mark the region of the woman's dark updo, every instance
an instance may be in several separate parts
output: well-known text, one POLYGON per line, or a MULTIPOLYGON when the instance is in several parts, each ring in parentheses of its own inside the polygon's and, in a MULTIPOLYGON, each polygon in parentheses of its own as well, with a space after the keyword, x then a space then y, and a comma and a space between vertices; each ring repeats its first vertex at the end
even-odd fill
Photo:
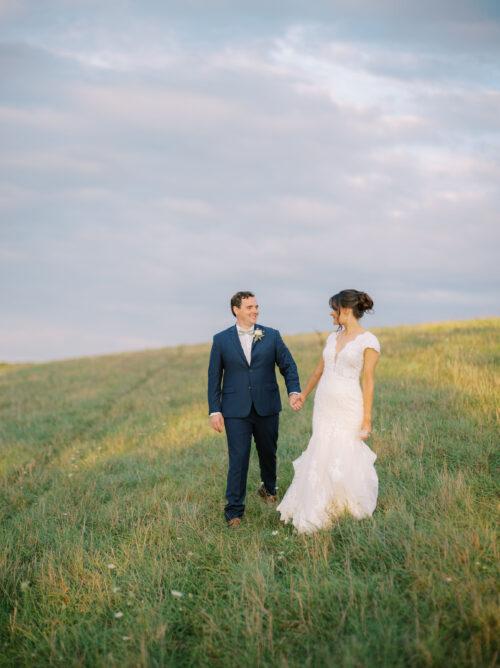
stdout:
POLYGON ((332 309, 339 311, 341 307, 347 308, 351 308, 355 318, 359 319, 363 316, 365 312, 370 312, 373 308, 373 301, 367 293, 352 289, 347 290, 343 290, 330 297, 329 304, 332 309))

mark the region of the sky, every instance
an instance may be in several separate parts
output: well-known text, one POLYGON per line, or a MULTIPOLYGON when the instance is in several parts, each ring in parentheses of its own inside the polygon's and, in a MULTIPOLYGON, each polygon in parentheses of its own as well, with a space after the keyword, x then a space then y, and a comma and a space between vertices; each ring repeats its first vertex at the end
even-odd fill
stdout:
POLYGON ((232 324, 229 297, 238 290, 255 291, 261 308, 260 322, 288 334, 330 329, 328 297, 344 288, 368 291, 376 308, 362 323, 369 327, 499 315, 500 311, 498 257, 500 221, 500 5, 497 1, 427 0, 336 0, 324 1, 150 0, 0 0, 0 361, 39 361, 209 341, 214 333, 232 324))

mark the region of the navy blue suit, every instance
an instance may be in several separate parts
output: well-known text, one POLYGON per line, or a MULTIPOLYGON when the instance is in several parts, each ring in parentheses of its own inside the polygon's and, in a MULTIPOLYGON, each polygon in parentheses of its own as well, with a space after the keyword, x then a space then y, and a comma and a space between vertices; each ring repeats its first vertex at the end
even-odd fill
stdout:
POLYGON ((227 520, 244 515, 246 486, 252 435, 256 443, 262 480, 268 493, 275 495, 276 479, 276 455, 279 420, 279 413, 282 408, 275 370, 277 365, 284 378, 288 393, 301 391, 296 364, 277 330, 256 324, 255 329, 261 329, 264 335, 260 340, 253 340, 251 362, 249 366, 235 325, 214 336, 208 371, 208 395, 209 413, 221 412, 224 418, 229 454, 229 466, 227 482, 225 515, 227 520))

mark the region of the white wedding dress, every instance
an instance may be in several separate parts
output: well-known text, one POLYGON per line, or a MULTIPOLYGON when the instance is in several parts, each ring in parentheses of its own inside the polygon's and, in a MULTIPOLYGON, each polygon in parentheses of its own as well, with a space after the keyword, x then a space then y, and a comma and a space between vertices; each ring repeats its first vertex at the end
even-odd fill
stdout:
POLYGON ((359 379, 362 370, 365 348, 372 348, 380 353, 380 343, 372 333, 365 331, 350 341, 336 354, 337 332, 329 336, 323 352, 324 370, 316 391, 313 414, 313 432, 307 448, 294 462, 294 478, 277 509, 285 523, 292 522, 299 533, 310 533, 322 528, 328 528, 335 517, 346 511, 357 518, 371 516, 376 506, 378 491, 378 479, 374 466, 376 455, 359 437, 363 414, 362 392, 359 379))

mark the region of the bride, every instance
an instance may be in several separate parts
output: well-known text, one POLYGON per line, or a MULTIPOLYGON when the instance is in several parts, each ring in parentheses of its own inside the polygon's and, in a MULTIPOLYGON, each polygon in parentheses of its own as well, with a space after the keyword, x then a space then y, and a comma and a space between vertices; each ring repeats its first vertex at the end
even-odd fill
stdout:
POLYGON ((312 421, 313 432, 307 448, 294 462, 294 478, 277 509, 285 523, 292 522, 299 533, 310 533, 330 526, 334 518, 346 511, 357 518, 371 516, 375 509, 378 491, 378 478, 373 464, 377 455, 362 441, 370 435, 372 427, 371 419, 374 390, 374 373, 380 351, 378 339, 370 332, 362 328, 359 322, 365 312, 372 309, 373 301, 366 293, 355 290, 343 290, 330 298, 331 316, 338 329, 328 337, 321 359, 297 401, 300 407, 317 384, 312 421), (361 374, 362 388, 358 382, 361 374))

